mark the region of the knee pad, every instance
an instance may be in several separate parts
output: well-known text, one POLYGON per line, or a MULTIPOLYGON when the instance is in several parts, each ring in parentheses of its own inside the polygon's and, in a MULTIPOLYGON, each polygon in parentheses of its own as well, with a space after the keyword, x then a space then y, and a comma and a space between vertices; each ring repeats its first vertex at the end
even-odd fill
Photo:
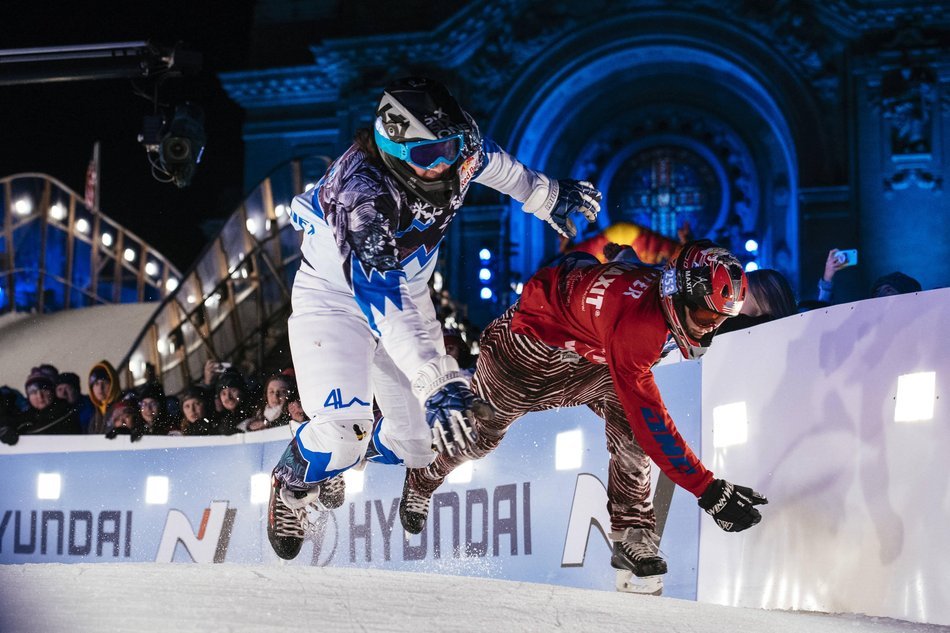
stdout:
POLYGON ((382 417, 373 432, 373 437, 367 452, 367 460, 373 462, 397 465, 402 464, 409 468, 420 468, 430 465, 437 455, 431 448, 431 438, 400 438, 390 437, 387 432, 386 418, 382 417))
POLYGON ((370 440, 372 429, 372 420, 364 418, 359 419, 315 420, 302 424, 298 429, 294 440, 300 455, 307 463, 304 480, 308 484, 317 483, 343 472, 360 462, 370 440))

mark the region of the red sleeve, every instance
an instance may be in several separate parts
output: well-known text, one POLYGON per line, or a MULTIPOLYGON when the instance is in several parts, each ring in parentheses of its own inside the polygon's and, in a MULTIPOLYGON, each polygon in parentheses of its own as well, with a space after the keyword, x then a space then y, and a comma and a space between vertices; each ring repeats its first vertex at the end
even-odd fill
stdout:
POLYGON ((615 343, 608 351, 608 362, 616 390, 635 438, 647 454, 672 481, 697 496, 701 495, 714 477, 693 452, 678 431, 663 402, 650 368, 652 361, 645 362, 638 358, 638 345, 630 341, 642 341, 646 337, 634 338, 615 334, 612 339, 615 343))

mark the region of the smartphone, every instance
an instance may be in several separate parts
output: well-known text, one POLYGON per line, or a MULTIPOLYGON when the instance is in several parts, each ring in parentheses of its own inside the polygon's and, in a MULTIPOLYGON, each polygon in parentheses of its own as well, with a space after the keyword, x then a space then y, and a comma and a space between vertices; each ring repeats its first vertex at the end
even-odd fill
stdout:
POLYGON ((857 265, 858 261, 858 253, 857 249, 852 249, 848 250, 840 250, 835 257, 837 263, 844 264, 844 267, 857 265))

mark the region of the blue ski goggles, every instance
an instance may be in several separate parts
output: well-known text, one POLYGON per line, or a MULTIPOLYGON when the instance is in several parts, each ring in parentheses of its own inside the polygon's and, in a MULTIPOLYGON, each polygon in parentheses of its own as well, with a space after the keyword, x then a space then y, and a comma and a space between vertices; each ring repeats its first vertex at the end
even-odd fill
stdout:
POLYGON ((442 138, 430 140, 410 141, 403 143, 392 142, 380 129, 383 124, 378 120, 375 129, 375 139, 380 150, 423 170, 433 169, 440 164, 452 165, 459 159, 464 142, 464 134, 457 134, 442 138))

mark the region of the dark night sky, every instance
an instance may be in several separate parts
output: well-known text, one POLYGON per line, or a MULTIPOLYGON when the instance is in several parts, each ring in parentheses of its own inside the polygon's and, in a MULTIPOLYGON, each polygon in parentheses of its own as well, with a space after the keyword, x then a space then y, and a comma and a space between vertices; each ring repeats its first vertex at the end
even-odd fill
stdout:
POLYGON ((186 99, 200 103, 206 112, 207 149, 190 187, 183 189, 153 180, 144 148, 137 141, 144 115, 152 112, 152 103, 134 94, 129 79, 74 81, 0 87, 0 177, 27 171, 46 172, 82 195, 86 168, 96 139, 101 142, 101 210, 154 245, 183 270, 189 267, 207 240, 199 227, 204 220, 227 217, 242 199, 243 145, 241 141, 242 111, 223 93, 215 73, 246 68, 254 5, 249 1, 221 2, 163 0, 153 2, 87 3, 97 9, 87 9, 80 2, 4 2, 4 18, 0 23, 0 49, 147 40, 184 43, 184 48, 202 53, 204 65, 196 76, 164 81, 159 99, 177 104, 186 99))
POLYGON ((31 171, 47 173, 82 195, 86 170, 95 140, 101 141, 100 210, 158 248, 183 271, 189 268, 208 239, 200 228, 206 220, 224 220, 240 203, 246 190, 257 183, 243 183, 244 148, 241 138, 243 111, 224 94, 216 73, 262 67, 300 65, 312 62, 309 46, 325 38, 432 29, 461 8, 465 2, 434 4, 427 0, 310 0, 304 4, 291 0, 266 0, 264 13, 278 15, 254 26, 254 0, 114 0, 90 2, 37 0, 4 0, 0 32, 0 49, 139 41, 182 42, 185 49, 203 54, 202 70, 195 76, 168 80, 161 85, 160 99, 173 105, 188 100, 199 103, 205 111, 207 141, 204 157, 189 187, 183 189, 153 180, 144 148, 137 142, 144 116, 152 112, 152 102, 134 94, 130 79, 74 81, 0 87, 0 177, 31 171))

